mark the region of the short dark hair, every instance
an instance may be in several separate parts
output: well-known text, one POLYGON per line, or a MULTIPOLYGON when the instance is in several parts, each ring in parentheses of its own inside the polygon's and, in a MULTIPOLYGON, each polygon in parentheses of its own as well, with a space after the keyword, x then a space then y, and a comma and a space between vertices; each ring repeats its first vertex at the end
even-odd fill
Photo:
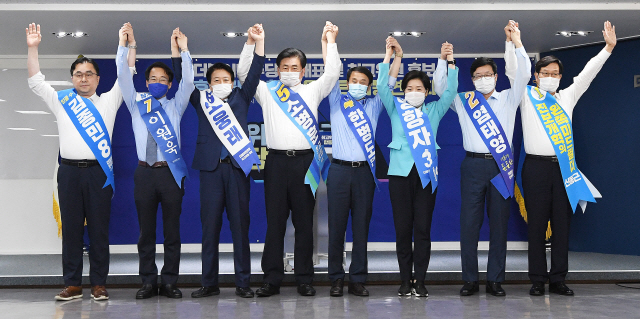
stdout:
POLYGON ((306 56, 303 51, 300 50, 295 48, 287 48, 280 52, 277 57, 276 62, 278 67, 280 67, 280 64, 283 59, 293 57, 298 57, 300 61, 302 69, 303 68, 305 68, 307 60, 306 56))
POLYGON ((557 63, 559 66, 559 73, 562 74, 563 72, 563 66, 560 60, 556 57, 552 55, 551 55, 541 58, 535 65, 535 72, 538 73, 540 72, 541 68, 545 67, 553 63, 557 63))
POLYGON ((151 70, 154 68, 159 68, 163 69, 169 78, 169 82, 170 84, 173 80, 174 74, 172 70, 164 63, 159 61, 152 63, 146 70, 145 73, 145 77, 148 82, 149 79, 151 70))
POLYGON ((233 69, 227 64, 219 62, 214 64, 209 67, 206 73, 206 78, 208 83, 210 84, 211 82, 211 77, 213 72, 220 69, 227 71, 230 74, 232 83, 235 79, 233 69))
POLYGON ((70 73, 73 77, 73 74, 78 64, 88 63, 92 64, 95 70, 97 75, 99 76, 99 72, 100 73, 98 64, 92 59, 82 56, 81 56, 73 62, 70 69, 70 73))
POLYGON ((401 84, 401 89, 404 91, 406 88, 409 81, 417 78, 421 80, 423 84, 423 85, 427 91, 431 91, 431 82, 429 78, 426 73, 422 72, 424 71, 413 70, 413 71, 408 72, 404 77, 401 84))
POLYGON ((497 73, 497 65, 493 59, 492 58, 480 57, 481 58, 476 58, 472 63, 470 69, 470 73, 473 78, 474 73, 478 68, 486 65, 490 65, 492 68, 494 74, 497 73))
POLYGON ((361 66, 355 66, 357 67, 350 68, 347 73, 347 83, 350 79, 350 75, 351 77, 352 72, 358 72, 364 74, 368 79, 368 85, 371 85, 373 81, 373 77, 372 73, 368 68, 361 66))

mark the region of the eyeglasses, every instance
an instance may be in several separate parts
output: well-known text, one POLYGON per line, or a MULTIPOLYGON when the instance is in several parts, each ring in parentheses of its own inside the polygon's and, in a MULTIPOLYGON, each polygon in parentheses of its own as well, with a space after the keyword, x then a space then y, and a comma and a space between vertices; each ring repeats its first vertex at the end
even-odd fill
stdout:
POLYGON ((540 72, 539 75, 539 77, 543 78, 546 77, 551 77, 555 78, 559 77, 560 74, 558 73, 552 73, 544 72, 540 72))
POLYGON ((84 77, 86 77, 86 79, 91 79, 95 76, 97 76, 97 74, 89 71, 89 72, 84 73, 80 72, 77 72, 73 74, 73 77, 77 79, 81 79, 84 77))
POLYGON ((480 74, 474 75, 472 76, 472 80, 477 80, 481 78, 488 79, 490 79, 494 77, 495 73, 490 73, 492 74, 480 74))

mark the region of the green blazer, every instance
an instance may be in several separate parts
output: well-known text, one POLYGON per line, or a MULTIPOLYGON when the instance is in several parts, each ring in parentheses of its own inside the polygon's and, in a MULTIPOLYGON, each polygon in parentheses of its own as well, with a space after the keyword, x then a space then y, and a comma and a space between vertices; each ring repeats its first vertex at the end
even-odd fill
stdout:
MULTIPOLYGON (((392 141, 388 146, 390 149, 390 159, 388 175, 400 176, 407 177, 415 163, 398 114, 396 110, 393 93, 386 83, 388 83, 389 63, 380 63, 377 87, 378 93, 390 118, 392 127, 392 141)), ((432 128, 435 141, 437 133, 439 122, 448 110, 457 93, 458 85, 458 67, 454 69, 448 69, 447 84, 447 88, 439 100, 422 105, 421 110, 427 115, 432 128)), ((436 142, 436 149, 440 148, 436 142)))

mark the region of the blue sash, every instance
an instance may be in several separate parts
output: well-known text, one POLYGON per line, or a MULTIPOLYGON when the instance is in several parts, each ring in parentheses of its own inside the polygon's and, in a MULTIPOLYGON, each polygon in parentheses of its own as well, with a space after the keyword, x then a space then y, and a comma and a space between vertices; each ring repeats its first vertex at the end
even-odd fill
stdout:
POLYGON ((319 126, 313 113, 299 94, 291 90, 279 81, 271 81, 266 84, 275 101, 291 121, 302 133, 306 138, 310 145, 314 153, 314 158, 305 176, 305 184, 309 184, 314 195, 318 186, 322 180, 326 180, 330 163, 319 135, 319 126))
POLYGON ((341 96, 341 107, 342 113, 348 125, 361 148, 368 162, 377 188, 378 188, 378 181, 376 177, 375 144, 375 137, 372 124, 361 103, 348 94, 341 96))
POLYGON ((137 104, 141 116, 148 130, 156 142, 159 149, 162 151, 175 180, 179 187, 182 187, 182 178, 187 176, 187 167, 182 157, 176 133, 166 113, 159 102, 148 93, 139 93, 137 104))
POLYGON ((499 121, 492 110, 490 106, 482 94, 476 91, 471 91, 464 93, 459 93, 460 98, 470 119, 487 148, 488 148, 500 170, 500 174, 496 175, 491 182, 505 199, 514 196, 514 157, 510 147, 508 139, 499 121))
POLYGON ((395 97, 394 102, 406 137, 418 172, 424 189, 431 180, 432 190, 432 194, 438 186, 438 160, 433 132, 428 117, 424 115, 420 108, 416 108, 406 102, 403 98, 395 97), (413 140, 409 143, 409 137, 413 140))
POLYGON ((573 135, 571 121, 567 114, 557 102, 554 96, 544 91, 540 91, 537 87, 528 86, 527 93, 541 122, 546 129, 547 135, 553 147, 559 163, 567 195, 574 213, 580 201, 596 202, 586 182, 583 174, 579 171, 575 162, 575 157, 573 139, 573 135))
POLYGON ((215 133, 229 153, 235 160, 244 172, 246 177, 250 172, 255 163, 258 167, 259 171, 260 160, 256 153, 251 139, 247 137, 229 105, 213 95, 210 90, 201 91, 201 107, 215 133))
POLYGON ((77 95, 76 89, 69 89, 58 92, 58 98, 67 114, 81 136, 96 158, 103 170, 106 176, 106 181, 102 188, 104 188, 110 185, 115 193, 114 175, 113 172, 113 163, 110 138, 107 128, 100 114, 92 102, 88 99, 77 95))

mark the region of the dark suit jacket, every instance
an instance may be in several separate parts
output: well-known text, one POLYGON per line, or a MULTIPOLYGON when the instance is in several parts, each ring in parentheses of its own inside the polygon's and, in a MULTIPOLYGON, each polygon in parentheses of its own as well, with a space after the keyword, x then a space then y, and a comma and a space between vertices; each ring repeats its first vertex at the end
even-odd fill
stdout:
MULTIPOLYGON (((212 171, 216 169, 219 163, 221 151, 224 146, 215 133, 203 111, 200 103, 200 92, 196 87, 190 97, 190 103, 195 109, 198 116, 198 125, 199 123, 197 142, 193 161, 192 168, 197 170, 212 171)), ((245 82, 241 88, 234 88, 229 96, 227 102, 248 138, 250 136, 248 130, 247 117, 249 106, 255 94, 265 62, 265 56, 255 55, 245 82)), ((181 71, 181 58, 172 58, 173 67, 178 82, 180 81, 181 71)), ((232 160, 234 167, 240 167, 232 156, 232 160)))

